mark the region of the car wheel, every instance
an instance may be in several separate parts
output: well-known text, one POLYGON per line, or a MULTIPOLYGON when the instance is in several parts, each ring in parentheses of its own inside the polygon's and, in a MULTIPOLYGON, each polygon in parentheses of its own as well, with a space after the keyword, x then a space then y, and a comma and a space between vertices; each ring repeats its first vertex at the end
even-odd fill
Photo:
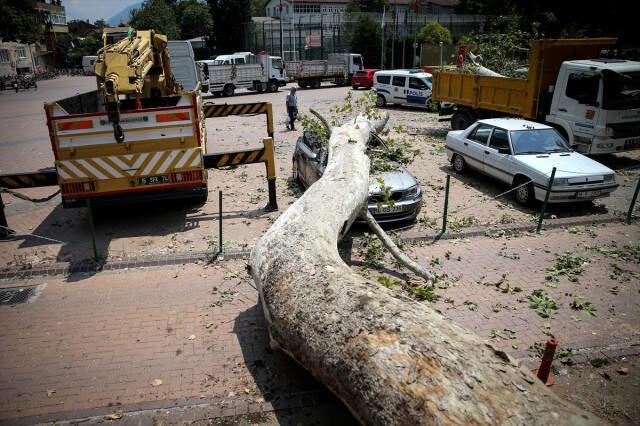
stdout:
POLYGON ((456 172, 461 174, 465 172, 467 170, 467 166, 465 161, 463 157, 462 156, 458 154, 454 154, 453 160, 452 161, 453 167, 456 172))
POLYGON ((228 97, 232 97, 234 94, 235 90, 234 86, 229 84, 224 87, 223 92, 224 96, 228 97))
POLYGON ((451 119, 451 126, 453 130, 464 130, 472 124, 472 119, 468 113, 463 111, 456 111, 451 119))
POLYGON ((524 206, 528 206, 532 205, 535 199, 535 195, 533 185, 530 181, 527 185, 522 185, 529 180, 526 178, 519 178, 514 181, 513 187, 517 188, 514 192, 514 196, 517 203, 524 206))
POLYGON ((355 90, 359 89, 358 88, 358 86, 359 85, 356 84, 352 85, 352 89, 355 90))
POLYGON ((377 97, 376 105, 381 108, 386 106, 386 100, 384 96, 380 94, 378 94, 377 97))

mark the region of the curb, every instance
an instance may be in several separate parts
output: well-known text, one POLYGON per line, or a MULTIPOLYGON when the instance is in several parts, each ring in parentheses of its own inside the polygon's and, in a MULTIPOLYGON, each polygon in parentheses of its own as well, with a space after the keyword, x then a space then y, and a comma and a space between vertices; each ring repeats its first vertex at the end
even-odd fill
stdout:
MULTIPOLYGON (((253 247, 248 246, 243 249, 231 250, 219 257, 216 250, 187 253, 177 253, 162 255, 135 257, 124 259, 109 260, 98 270, 90 259, 72 263, 58 263, 46 265, 39 265, 30 269, 22 269, 12 268, 0 272, 0 280, 25 279, 44 276, 69 275, 80 273, 91 273, 147 267, 166 266, 188 264, 196 264, 200 262, 210 263, 214 261, 235 260, 247 257, 253 247)), ((537 228, 535 223, 516 223, 483 227, 475 227, 467 228, 454 232, 448 232, 442 235, 438 232, 417 233, 410 233, 399 239, 404 242, 414 242, 446 240, 484 236, 492 232, 533 232, 537 228)), ((546 221, 542 230, 549 230, 572 226, 581 226, 616 223, 625 224, 621 219, 611 215, 605 215, 596 217, 587 217, 552 219, 546 221)), ((360 247, 359 241, 352 241, 352 247, 360 247)))

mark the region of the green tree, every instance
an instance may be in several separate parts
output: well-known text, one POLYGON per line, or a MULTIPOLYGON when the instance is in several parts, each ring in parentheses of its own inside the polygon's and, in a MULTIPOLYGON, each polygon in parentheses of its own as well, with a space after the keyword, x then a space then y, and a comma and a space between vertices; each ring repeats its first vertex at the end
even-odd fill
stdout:
POLYGON ((250 0, 207 0, 212 20, 212 31, 207 39, 210 48, 215 52, 219 54, 227 53, 241 50, 244 48, 245 36, 247 29, 247 25, 251 19, 251 5, 250 0))
POLYGON ((39 39, 39 35, 38 27, 35 17, 34 0, 0 0, 0 39, 7 41, 19 41, 27 43, 32 43, 39 39))
POLYGON ((140 30, 148 30, 152 29, 159 33, 166 35, 170 39, 180 39, 180 30, 177 21, 175 12, 173 8, 175 2, 160 0, 146 0, 139 9, 135 9, 131 11, 129 23, 133 28, 140 30))
POLYGON ((94 22, 94 26, 100 29, 102 29, 109 26, 108 25, 107 22, 103 19, 99 19, 94 22))
POLYGON ((81 41, 79 46, 70 51, 67 56, 69 63, 74 66, 81 66, 83 56, 89 56, 96 55, 101 46, 100 36, 94 33, 89 35, 81 41))
POLYGON ((371 68, 379 67, 381 60, 380 56, 381 52, 380 41, 381 36, 380 31, 380 24, 374 21, 366 15, 360 15, 354 27, 353 34, 351 41, 351 51, 359 53, 363 56, 366 67, 371 68))
POLYGON ((209 11, 208 5, 198 0, 181 0, 176 6, 176 13, 182 39, 189 39, 210 34, 212 27, 212 20, 209 11))
POLYGON ((430 21, 420 30, 417 36, 418 40, 424 43, 429 44, 437 44, 441 42, 445 44, 452 44, 452 38, 449 30, 440 24, 436 21, 430 21))
POLYGON ((388 10, 389 5, 388 1, 384 0, 351 0, 347 8, 347 12, 367 12, 382 13, 385 6, 386 6, 388 10))

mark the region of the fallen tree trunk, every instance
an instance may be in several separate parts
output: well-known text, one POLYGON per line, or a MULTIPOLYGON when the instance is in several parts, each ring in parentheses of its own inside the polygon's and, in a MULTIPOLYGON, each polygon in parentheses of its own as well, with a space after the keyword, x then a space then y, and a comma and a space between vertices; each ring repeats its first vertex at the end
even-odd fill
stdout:
POLYGON ((557 397, 527 371, 519 367, 508 355, 452 323, 425 305, 363 278, 342 261, 337 250, 338 238, 356 217, 367 197, 369 182, 369 161, 365 153, 365 146, 371 131, 383 124, 360 117, 355 121, 333 129, 329 143, 329 160, 322 178, 308 189, 296 203, 287 209, 260 240, 252 252, 250 262, 252 273, 258 288, 272 344, 281 348, 334 392, 362 423, 382 425, 443 424, 599 424, 600 420, 557 397))

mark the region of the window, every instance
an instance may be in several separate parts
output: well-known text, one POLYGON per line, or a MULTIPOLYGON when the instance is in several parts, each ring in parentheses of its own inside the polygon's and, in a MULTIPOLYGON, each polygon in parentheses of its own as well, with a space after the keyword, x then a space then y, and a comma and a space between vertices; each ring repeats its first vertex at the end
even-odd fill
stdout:
POLYGON ((429 87, 424 80, 414 77, 410 77, 409 82, 409 88, 419 90, 429 90, 429 87))
POLYGON ((570 148, 567 143, 555 129, 536 129, 532 130, 512 131, 511 138, 515 154, 541 154, 553 152, 569 152, 570 148))
POLYGON ((378 75, 376 78, 377 83, 382 84, 390 84, 391 78, 390 76, 386 76, 378 75))
POLYGON ((599 76, 590 74, 576 73, 569 74, 566 90, 566 96, 576 100, 581 104, 592 105, 597 102, 600 80, 599 76))
POLYGON ((0 49, 0 63, 9 63, 10 61, 10 57, 9 50, 7 49, 0 49))
POLYGON ((487 145, 486 144, 492 131, 493 127, 486 124, 480 124, 469 134, 468 139, 479 143, 483 145, 487 145))
POLYGON ((294 13, 320 13, 321 11, 321 5, 319 4, 294 4, 294 13))
POLYGON ((362 61, 361 56, 354 56, 353 59, 353 64, 357 66, 361 66, 362 65, 362 61))
POLYGON ((393 86, 402 87, 404 87, 406 82, 406 77, 402 76, 393 76, 393 78, 392 82, 393 86))
POLYGON ((489 146, 495 149, 500 150, 505 150, 509 151, 509 146, 508 133, 505 129, 495 128, 491 136, 489 146))
POLYGON ((25 59, 26 57, 26 52, 24 47, 22 46, 18 47, 16 47, 16 53, 18 58, 21 59, 25 59))

